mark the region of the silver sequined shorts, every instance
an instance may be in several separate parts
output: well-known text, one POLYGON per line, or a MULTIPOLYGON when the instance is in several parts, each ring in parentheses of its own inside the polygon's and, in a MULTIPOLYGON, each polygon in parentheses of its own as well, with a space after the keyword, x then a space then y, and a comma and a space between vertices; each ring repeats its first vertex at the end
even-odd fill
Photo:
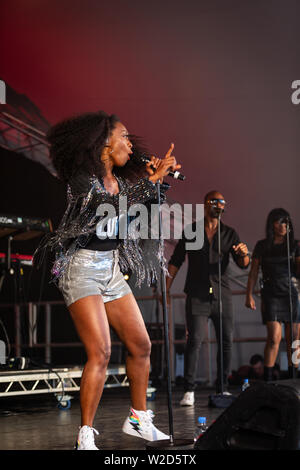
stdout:
POLYGON ((104 302, 107 302, 118 299, 131 292, 131 290, 120 270, 119 263, 118 250, 106 251, 99 251, 79 249, 72 257, 65 272, 59 281, 58 286, 62 293, 67 306, 84 297, 92 295, 101 295, 104 302))

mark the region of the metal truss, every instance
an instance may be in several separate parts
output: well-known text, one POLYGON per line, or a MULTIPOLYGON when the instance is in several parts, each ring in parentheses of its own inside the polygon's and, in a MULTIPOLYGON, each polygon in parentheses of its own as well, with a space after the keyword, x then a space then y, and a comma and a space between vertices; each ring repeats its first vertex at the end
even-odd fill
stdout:
POLYGON ((20 119, 5 111, 0 111, 0 147, 17 153, 21 153, 28 158, 41 164, 55 177, 56 173, 50 160, 49 155, 49 145, 46 139, 45 133, 20 119))
MULTIPOLYGON (((60 401, 64 402, 71 398, 65 395, 66 392, 70 392, 79 391, 80 387, 80 381, 83 369, 80 367, 51 369, 31 370, 24 370, 6 371, 0 372, 0 397, 52 393, 56 394, 60 401)), ((107 369, 106 377, 105 388, 122 387, 129 385, 126 373, 125 366, 113 366, 107 369)))

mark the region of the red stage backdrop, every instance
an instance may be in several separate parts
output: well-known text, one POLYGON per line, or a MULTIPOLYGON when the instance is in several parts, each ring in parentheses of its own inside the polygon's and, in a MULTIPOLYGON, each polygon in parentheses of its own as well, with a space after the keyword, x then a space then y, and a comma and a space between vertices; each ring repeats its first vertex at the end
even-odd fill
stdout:
POLYGON ((300 78, 300 31, 299 27, 300 5, 298 0, 189 0, 115 1, 89 0, 12 0, 0 4, 1 79, 32 100, 51 124, 73 113, 101 109, 118 114, 131 132, 144 136, 154 154, 163 155, 171 142, 175 142, 175 154, 186 177, 186 182, 172 182, 171 197, 183 203, 202 203, 203 196, 209 189, 219 189, 229 203, 223 220, 237 229, 242 239, 252 248, 256 240, 264 236, 264 227, 267 214, 273 207, 283 207, 290 211, 295 224, 296 236, 300 238, 299 190, 300 106, 292 102, 292 83, 300 78))

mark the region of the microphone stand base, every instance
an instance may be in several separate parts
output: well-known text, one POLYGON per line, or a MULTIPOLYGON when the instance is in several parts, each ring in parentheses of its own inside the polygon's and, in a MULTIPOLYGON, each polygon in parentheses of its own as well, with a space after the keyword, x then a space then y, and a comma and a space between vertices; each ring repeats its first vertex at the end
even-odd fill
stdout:
POLYGON ((178 438, 180 439, 174 439, 172 443, 169 439, 165 440, 160 440, 149 442, 146 443, 146 449, 149 450, 181 450, 194 449, 194 443, 193 439, 184 439, 178 438))
POLYGON ((226 408, 230 406, 234 401, 237 397, 233 395, 229 395, 220 393, 221 394, 210 395, 209 397, 208 406, 216 408, 226 408))

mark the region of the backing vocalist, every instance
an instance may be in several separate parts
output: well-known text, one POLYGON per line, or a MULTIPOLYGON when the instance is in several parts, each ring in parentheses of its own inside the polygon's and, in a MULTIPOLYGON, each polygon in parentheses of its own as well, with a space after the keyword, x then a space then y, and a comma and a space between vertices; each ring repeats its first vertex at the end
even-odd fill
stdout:
MULTIPOLYGON (((212 319, 219 345, 220 336, 218 302, 218 247, 217 232, 219 221, 219 215, 224 211, 226 203, 222 194, 218 191, 210 191, 204 198, 204 246, 198 250, 186 250, 186 241, 184 233, 175 248, 169 262, 169 276, 166 280, 167 289, 168 293, 175 278, 187 255, 188 259, 188 269, 184 289, 186 295, 186 317, 187 339, 184 362, 184 396, 180 402, 180 406, 193 406, 195 401, 196 377, 200 350, 205 334, 208 318, 212 319)), ((231 364, 233 333, 233 313, 232 298, 227 271, 230 254, 238 266, 243 269, 249 265, 250 260, 246 244, 241 241, 236 231, 220 221, 221 246, 222 256, 221 262, 222 274, 221 280, 222 284, 223 324, 223 368, 220 367, 220 353, 218 349, 216 393, 221 393, 223 382, 225 387, 224 393, 229 393, 227 389, 228 381, 228 376, 231 370, 231 364), (222 368, 224 376, 220 376, 222 368)), ((193 230, 195 232, 195 222, 193 230)))
POLYGON ((268 216, 266 226, 266 238, 257 242, 253 251, 251 268, 248 279, 246 302, 246 306, 253 310, 257 309, 253 295, 253 291, 257 281, 260 267, 262 269, 261 306, 262 322, 266 325, 267 333, 267 338, 264 353, 264 375, 265 381, 273 380, 273 371, 277 356, 282 335, 282 323, 285 327, 289 370, 289 376, 293 378, 293 368, 291 346, 291 327, 293 328, 293 340, 300 340, 300 312, 299 291, 296 278, 300 276, 300 246, 298 241, 294 239, 293 224, 287 211, 281 208, 271 210, 268 216), (288 268, 287 247, 287 220, 289 220, 290 228, 290 238, 292 287, 292 313, 293 325, 291 326, 288 268))

